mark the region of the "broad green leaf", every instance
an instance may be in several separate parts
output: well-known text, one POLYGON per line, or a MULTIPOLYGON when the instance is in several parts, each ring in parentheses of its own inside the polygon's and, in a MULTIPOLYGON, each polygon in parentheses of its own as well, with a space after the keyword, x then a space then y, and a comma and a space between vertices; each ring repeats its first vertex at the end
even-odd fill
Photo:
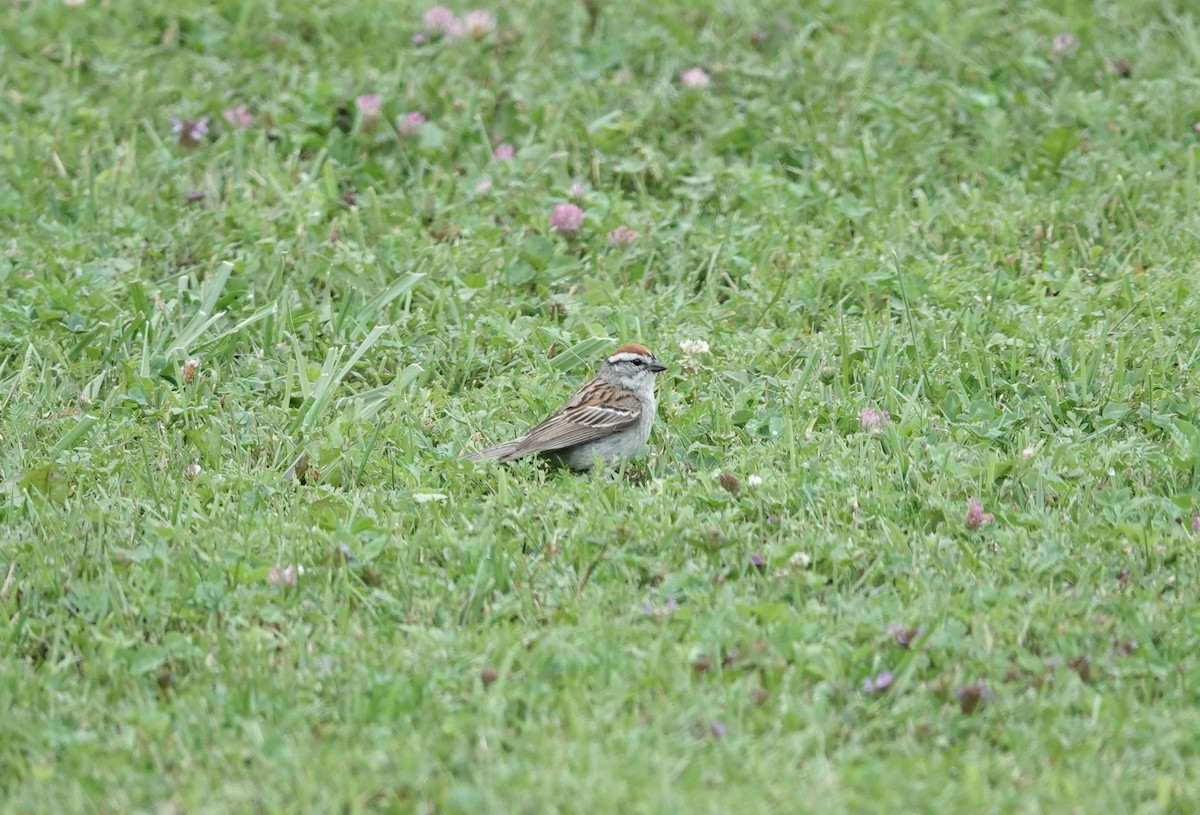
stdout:
POLYGON ((595 366, 612 348, 614 341, 606 338, 593 337, 578 343, 560 352, 550 360, 550 366, 555 370, 566 373, 582 366, 595 366))

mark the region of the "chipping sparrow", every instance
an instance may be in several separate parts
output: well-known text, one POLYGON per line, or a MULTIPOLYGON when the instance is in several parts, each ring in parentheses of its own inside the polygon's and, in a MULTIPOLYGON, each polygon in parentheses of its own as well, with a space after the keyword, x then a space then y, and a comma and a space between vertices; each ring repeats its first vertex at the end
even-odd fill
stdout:
POLYGON ((509 441, 462 457, 470 460, 493 459, 505 462, 536 453, 558 461, 577 471, 589 470, 597 458, 605 463, 624 461, 638 454, 644 447, 654 421, 656 406, 654 391, 655 377, 666 368, 648 348, 631 342, 620 347, 607 358, 596 377, 579 389, 562 408, 523 435, 509 441))

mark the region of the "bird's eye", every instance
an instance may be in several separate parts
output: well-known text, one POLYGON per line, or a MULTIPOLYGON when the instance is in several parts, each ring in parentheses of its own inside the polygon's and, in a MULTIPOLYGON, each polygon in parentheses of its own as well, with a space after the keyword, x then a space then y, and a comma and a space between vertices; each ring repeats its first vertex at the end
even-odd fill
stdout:
POLYGON ((636 358, 630 361, 637 366, 642 366, 646 363, 641 358, 636 358))

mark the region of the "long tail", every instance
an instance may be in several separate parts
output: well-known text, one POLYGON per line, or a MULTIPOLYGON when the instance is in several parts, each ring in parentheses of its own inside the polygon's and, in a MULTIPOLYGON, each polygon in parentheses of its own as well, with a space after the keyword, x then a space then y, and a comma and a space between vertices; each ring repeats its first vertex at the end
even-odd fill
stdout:
POLYGON ((522 436, 495 446, 469 454, 465 453, 461 454, 459 458, 475 461, 490 459, 505 461, 511 460, 522 455, 519 451, 526 438, 522 436))

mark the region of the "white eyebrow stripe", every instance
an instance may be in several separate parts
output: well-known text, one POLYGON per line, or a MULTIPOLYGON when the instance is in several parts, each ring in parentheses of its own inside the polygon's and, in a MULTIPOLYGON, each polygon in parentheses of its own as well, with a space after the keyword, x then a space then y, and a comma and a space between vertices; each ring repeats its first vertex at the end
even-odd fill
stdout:
POLYGON ((631 361, 644 358, 640 355, 629 352, 622 352, 611 356, 608 358, 608 362, 613 363, 624 361, 631 361))

